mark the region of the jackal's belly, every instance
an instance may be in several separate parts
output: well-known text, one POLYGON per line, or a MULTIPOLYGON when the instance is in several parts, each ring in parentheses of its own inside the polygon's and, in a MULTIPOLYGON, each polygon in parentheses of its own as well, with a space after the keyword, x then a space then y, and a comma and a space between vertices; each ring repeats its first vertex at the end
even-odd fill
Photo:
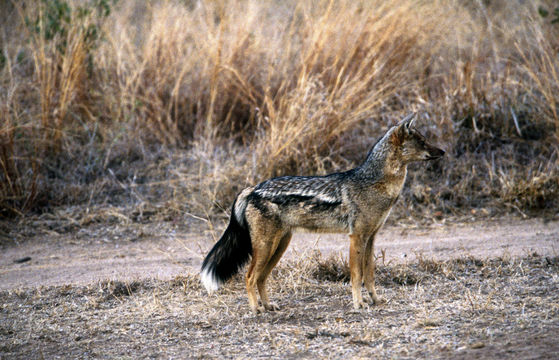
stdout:
POLYGON ((281 217, 282 223, 295 230, 300 230, 313 232, 332 233, 348 233, 350 228, 347 214, 345 214, 335 209, 331 211, 320 211, 312 210, 308 211, 296 209, 298 210, 288 210, 283 213, 281 217))

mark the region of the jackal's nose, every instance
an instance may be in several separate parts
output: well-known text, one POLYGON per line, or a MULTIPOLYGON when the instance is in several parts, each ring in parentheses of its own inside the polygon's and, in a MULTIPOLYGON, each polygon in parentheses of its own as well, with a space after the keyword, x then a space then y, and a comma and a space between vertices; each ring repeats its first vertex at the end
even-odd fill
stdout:
POLYGON ((445 153, 445 151, 441 149, 436 148, 432 150, 429 155, 428 160, 432 160, 441 158, 445 153))

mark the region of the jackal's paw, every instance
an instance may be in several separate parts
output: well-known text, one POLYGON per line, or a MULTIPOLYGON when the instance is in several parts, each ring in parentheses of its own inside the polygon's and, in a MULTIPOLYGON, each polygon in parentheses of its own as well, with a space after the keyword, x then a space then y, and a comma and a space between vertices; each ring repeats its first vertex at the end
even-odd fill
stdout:
POLYGON ((267 304, 264 304, 264 308, 268 311, 276 311, 280 310, 280 307, 276 304, 272 302, 271 302, 267 304))
POLYGON ((359 301, 354 301, 353 304, 353 309, 356 310, 365 309, 369 307, 361 300, 359 301))
POLYGON ((251 306, 251 310, 254 315, 255 315, 266 312, 264 307, 259 305, 260 306, 251 306))
POLYGON ((383 298, 376 296, 370 295, 370 297, 368 301, 369 304, 376 305, 378 306, 379 305, 386 303, 386 300, 383 298))

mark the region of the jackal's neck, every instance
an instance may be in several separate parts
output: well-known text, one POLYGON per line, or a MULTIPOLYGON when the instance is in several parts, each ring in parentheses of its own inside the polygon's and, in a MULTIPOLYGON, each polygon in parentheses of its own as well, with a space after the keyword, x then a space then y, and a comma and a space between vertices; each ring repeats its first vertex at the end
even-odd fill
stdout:
POLYGON ((384 177, 405 177, 407 172, 407 164, 401 161, 399 154, 400 149, 391 141, 392 134, 396 128, 392 128, 378 141, 368 153, 366 159, 356 170, 359 175, 378 180, 384 177))

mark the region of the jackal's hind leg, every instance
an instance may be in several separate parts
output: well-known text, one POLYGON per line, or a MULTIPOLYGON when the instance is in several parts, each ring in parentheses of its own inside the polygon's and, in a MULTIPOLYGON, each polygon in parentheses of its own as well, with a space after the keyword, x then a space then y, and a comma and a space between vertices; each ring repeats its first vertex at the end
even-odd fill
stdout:
POLYGON ((255 275, 254 271, 257 266, 259 255, 257 251, 253 248, 252 260, 246 275, 246 285, 249 303, 250 308, 253 313, 257 313, 262 312, 263 309, 258 307, 258 301, 256 292, 255 279, 255 275))
POLYGON ((363 265, 364 283, 372 302, 377 305, 381 303, 382 299, 377 295, 375 287, 375 275, 376 267, 374 255, 374 243, 376 232, 369 237, 365 246, 365 252, 363 255, 363 265))
POLYGON ((290 242, 292 234, 288 233, 281 236, 278 244, 274 244, 276 249, 266 265, 260 274, 257 280, 257 285, 264 308, 269 311, 274 311, 279 310, 279 306, 274 303, 271 303, 269 300, 266 287, 266 281, 271 272, 281 258, 290 242))
POLYGON ((246 280, 246 284, 250 307, 253 313, 261 312, 270 307, 265 288, 263 285, 269 272, 266 273, 267 266, 280 246, 281 241, 285 232, 280 225, 273 221, 264 217, 258 213, 253 213, 250 221, 251 227, 252 252, 252 261, 248 270, 246 280), (257 286, 261 297, 264 307, 259 307, 256 292, 257 286))
POLYGON ((361 235, 353 234, 349 235, 350 241, 350 249, 349 260, 351 279, 352 292, 353 302, 353 306, 355 310, 365 307, 362 296, 361 291, 363 271, 362 264, 364 246, 363 245, 363 239, 361 235))

